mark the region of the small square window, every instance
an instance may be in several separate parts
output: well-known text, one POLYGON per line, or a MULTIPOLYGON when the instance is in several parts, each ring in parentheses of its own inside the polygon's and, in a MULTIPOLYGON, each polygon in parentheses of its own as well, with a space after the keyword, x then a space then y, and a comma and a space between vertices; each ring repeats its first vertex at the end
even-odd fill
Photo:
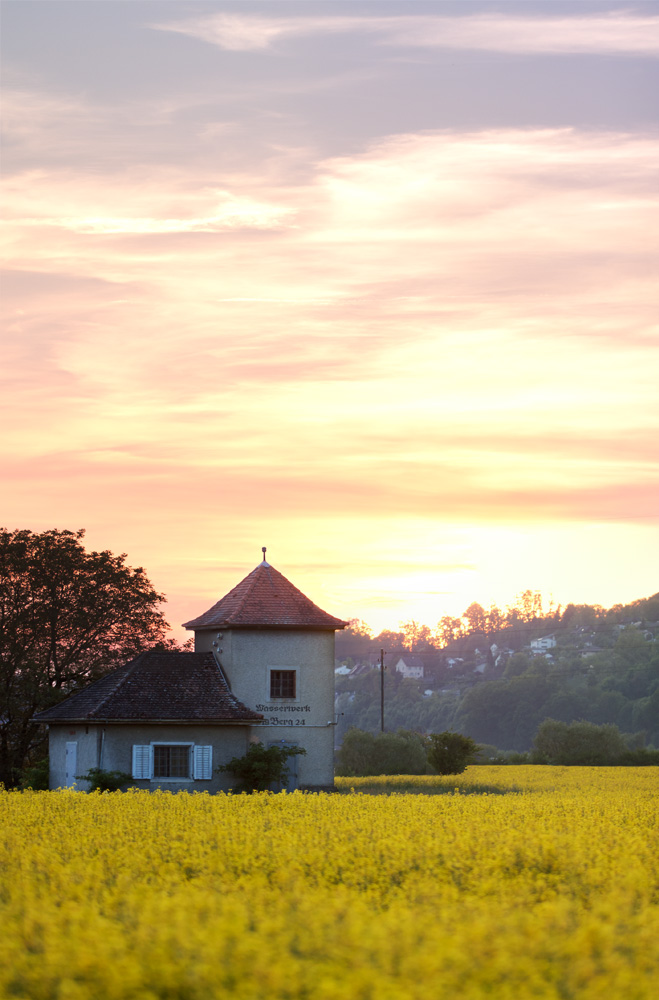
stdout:
POLYGON ((270 699, 294 699, 296 696, 296 670, 271 670, 270 675, 270 699))
POLYGON ((153 778, 189 778, 191 773, 190 758, 190 745, 154 745, 153 750, 153 778))

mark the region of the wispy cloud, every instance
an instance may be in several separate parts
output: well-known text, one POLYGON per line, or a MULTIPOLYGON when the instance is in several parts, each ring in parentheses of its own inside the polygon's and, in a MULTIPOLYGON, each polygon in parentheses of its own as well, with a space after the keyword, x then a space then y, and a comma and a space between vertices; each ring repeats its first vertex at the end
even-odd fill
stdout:
MULTIPOLYGON (((190 363, 196 393, 222 368, 224 384, 307 384, 315 378, 360 380, 365 366, 395 394, 396 380, 404 380, 420 411, 447 414, 537 412, 540 423, 563 392, 566 420, 574 420, 574 408, 599 420, 612 397, 627 405, 637 391, 636 356, 648 354, 656 335, 654 297, 647 261, 655 239, 657 142, 651 137, 565 130, 426 133, 393 137, 351 157, 329 158, 309 167, 307 180, 291 185, 254 173, 229 178, 234 188, 209 187, 207 175, 185 168, 80 177, 74 173, 21 173, 5 185, 12 202, 5 237, 16 267, 69 276, 69 313, 57 363, 81 377, 121 386, 154 368, 151 338, 157 334, 159 356, 181 373, 190 363), (620 353, 615 387, 607 358, 586 362, 574 342, 609 341, 620 353), (433 399, 438 372, 451 373, 440 397, 433 399), (487 363, 474 370, 465 342, 487 363), (587 362, 592 375, 585 394, 581 367, 587 362), (225 329, 240 330, 239 338, 227 343, 225 329), (189 350, 179 359, 181 330, 189 350), (418 354, 428 359, 420 371, 418 354)), ((28 337, 47 327, 55 337, 62 303, 42 315, 29 294, 10 321, 28 337)), ((334 389, 315 388, 330 408, 334 389)))
POLYGON ((81 234, 96 235, 134 234, 141 235, 152 234, 156 235, 203 232, 211 233, 239 229, 274 229, 290 223, 295 211, 271 206, 236 202, 227 204, 220 213, 203 218, 178 219, 174 218, 104 217, 66 217, 20 218, 15 220, 15 224, 25 226, 55 226, 81 234))
POLYGON ((659 17, 620 13, 607 15, 595 14, 587 16, 553 17, 540 16, 532 17, 485 14, 460 17, 425 17, 408 20, 398 28, 392 26, 387 41, 395 44, 425 47, 484 50, 514 54, 622 53, 649 54, 659 52, 659 17))
POLYGON ((229 191, 209 182, 208 176, 190 177, 187 170, 170 166, 151 170, 136 166, 124 169, 119 175, 113 173, 90 178, 70 169, 63 171, 25 171, 8 179, 4 187, 5 215, 15 228, 54 227, 85 235, 167 235, 222 232, 242 229, 269 230, 294 225, 295 208, 278 198, 271 200, 260 198, 257 191, 246 195, 239 190, 229 191))
POLYGON ((659 52, 659 17, 619 12, 606 15, 560 17, 504 15, 499 13, 458 16, 338 16, 274 17, 221 13, 152 25, 159 30, 181 33, 231 51, 255 52, 272 48, 279 41, 306 36, 353 33, 373 36, 380 43, 399 46, 481 50, 519 54, 616 53, 648 54, 659 52))

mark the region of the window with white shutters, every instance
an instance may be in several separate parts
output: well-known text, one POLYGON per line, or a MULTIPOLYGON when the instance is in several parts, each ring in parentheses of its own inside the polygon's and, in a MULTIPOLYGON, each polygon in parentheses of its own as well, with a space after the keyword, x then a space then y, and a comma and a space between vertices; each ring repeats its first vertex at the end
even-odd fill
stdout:
POLYGON ((192 777, 196 780, 212 780, 212 746, 208 745, 152 743, 148 745, 132 745, 132 775, 133 779, 152 780, 164 779, 175 780, 188 780, 192 777))

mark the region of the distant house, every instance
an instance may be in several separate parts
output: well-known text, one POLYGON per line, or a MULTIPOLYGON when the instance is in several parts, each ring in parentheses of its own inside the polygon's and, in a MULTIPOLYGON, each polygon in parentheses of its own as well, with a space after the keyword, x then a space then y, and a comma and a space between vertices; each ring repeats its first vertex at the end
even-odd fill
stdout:
POLYGON ((184 625, 195 634, 195 652, 146 652, 59 704, 38 714, 34 719, 49 726, 50 788, 74 786, 78 777, 94 767, 130 773, 137 787, 152 789, 217 791, 230 788, 234 780, 231 775, 217 772, 217 765, 243 755, 251 743, 300 745, 307 755, 292 757, 290 788, 299 785, 319 787, 333 786, 334 712, 334 633, 347 624, 317 607, 265 560, 207 612, 184 625))
POLYGON ((556 646, 556 639, 554 633, 543 637, 531 640, 530 645, 531 650, 536 653, 543 653, 556 646))
POLYGON ((395 666, 395 671, 401 674, 406 678, 421 679, 424 675, 424 665, 422 660, 418 656, 406 655, 399 659, 395 666))
POLYGON ((349 671, 349 677, 352 679, 357 678, 366 674, 370 673, 373 668, 370 663, 358 663, 349 671))
POLYGON ((490 651, 495 668, 502 668, 513 654, 513 650, 507 647, 500 647, 494 642, 490 647, 490 651))

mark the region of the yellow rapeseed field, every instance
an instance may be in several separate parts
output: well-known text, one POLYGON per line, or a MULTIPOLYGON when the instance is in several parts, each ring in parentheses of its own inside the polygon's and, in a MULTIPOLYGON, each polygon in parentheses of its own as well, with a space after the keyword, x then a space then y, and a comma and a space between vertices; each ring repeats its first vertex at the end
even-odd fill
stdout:
POLYGON ((453 778, 339 779, 340 794, 260 794, 249 796, 156 793, 0 792, 0 996, 36 1000, 206 1000, 230 996, 246 1000, 459 1000, 549 998, 570 1000, 655 1000, 659 993, 659 781, 656 768, 475 767, 453 778))

